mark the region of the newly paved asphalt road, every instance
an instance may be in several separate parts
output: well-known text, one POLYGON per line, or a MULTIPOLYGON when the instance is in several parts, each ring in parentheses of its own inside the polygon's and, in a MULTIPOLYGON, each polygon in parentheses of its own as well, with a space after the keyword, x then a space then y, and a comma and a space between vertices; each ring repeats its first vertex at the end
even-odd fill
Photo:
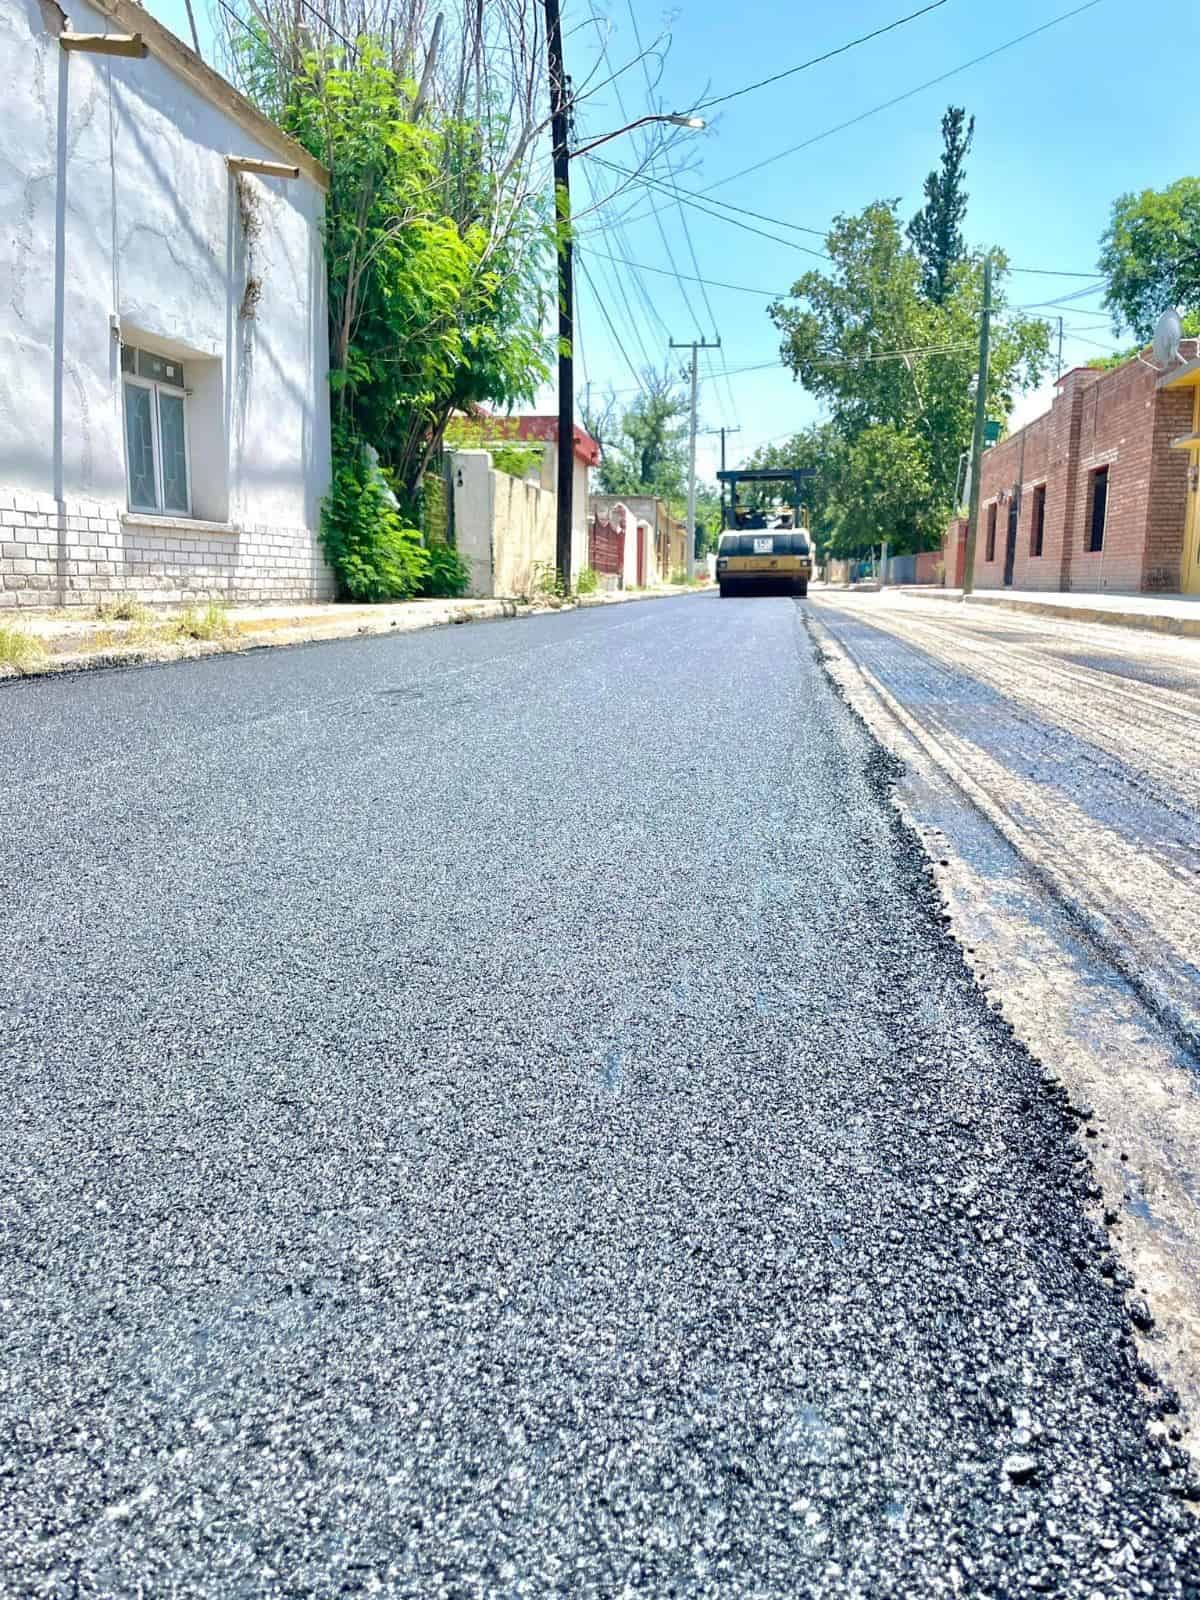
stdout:
POLYGON ((886 804, 887 763, 824 679, 795 601, 697 598, 18 686, 0 693, 3 789, 0 1041, 0 1593, 17 1595, 402 1596, 1200 1596, 1198 1525, 1179 1498, 1187 1474, 1146 1426, 1171 1400, 1139 1381, 1120 1280, 1084 1204, 1090 1177, 1061 1098, 978 993, 945 929, 918 850, 886 804))

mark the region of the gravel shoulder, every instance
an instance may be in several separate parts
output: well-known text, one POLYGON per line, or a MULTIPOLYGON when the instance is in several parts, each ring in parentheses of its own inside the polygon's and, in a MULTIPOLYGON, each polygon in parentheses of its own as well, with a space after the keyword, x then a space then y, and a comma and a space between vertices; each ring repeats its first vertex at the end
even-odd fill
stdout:
POLYGON ((90 1595, 705 1596, 1200 1596, 1189 1458, 1157 1430, 1174 1401, 1147 1383, 1068 1100, 988 1002, 953 939, 919 839, 888 802, 899 771, 831 687, 792 601, 695 599, 532 619, 521 628, 457 629, 19 685, 0 697, 5 804, 0 1096, 6 1362, 0 1398, 0 1590, 90 1595))

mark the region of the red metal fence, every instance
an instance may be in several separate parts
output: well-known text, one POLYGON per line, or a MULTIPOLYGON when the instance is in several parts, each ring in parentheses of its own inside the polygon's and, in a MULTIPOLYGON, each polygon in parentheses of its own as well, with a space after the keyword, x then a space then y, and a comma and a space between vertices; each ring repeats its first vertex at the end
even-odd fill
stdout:
POLYGON ((625 529, 610 522, 593 521, 590 530, 589 553, 589 564, 598 573, 622 576, 624 568, 625 529))

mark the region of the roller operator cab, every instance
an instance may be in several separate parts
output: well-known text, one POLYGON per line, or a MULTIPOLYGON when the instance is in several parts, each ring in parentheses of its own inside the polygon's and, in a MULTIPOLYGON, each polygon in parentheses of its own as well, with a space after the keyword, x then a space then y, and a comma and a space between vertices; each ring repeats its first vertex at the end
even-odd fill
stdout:
POLYGON ((781 593, 805 596, 812 573, 812 549, 805 528, 776 528, 723 532, 717 550, 716 573, 721 596, 754 593, 781 593))

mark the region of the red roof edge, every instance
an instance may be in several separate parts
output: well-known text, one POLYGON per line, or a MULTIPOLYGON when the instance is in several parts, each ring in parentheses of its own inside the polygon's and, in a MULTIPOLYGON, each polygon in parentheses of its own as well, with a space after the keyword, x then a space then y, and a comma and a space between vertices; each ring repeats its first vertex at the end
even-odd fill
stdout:
MULTIPOLYGON (((556 416, 542 415, 523 415, 511 419, 516 425, 518 438, 526 440, 539 440, 558 443, 558 420, 556 416)), ((601 446, 580 425, 575 425, 573 431, 574 457, 586 466, 597 466, 601 458, 601 446)))

